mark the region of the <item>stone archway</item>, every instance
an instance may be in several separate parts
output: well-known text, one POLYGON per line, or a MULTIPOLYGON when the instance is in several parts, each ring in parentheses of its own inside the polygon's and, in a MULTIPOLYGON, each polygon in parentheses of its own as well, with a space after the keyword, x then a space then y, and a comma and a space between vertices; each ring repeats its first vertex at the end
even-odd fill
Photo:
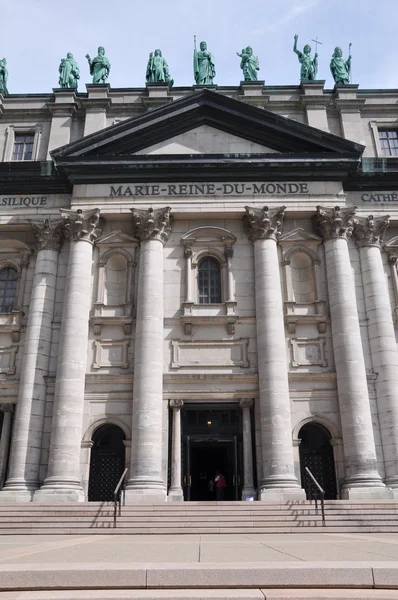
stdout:
POLYGON ((301 427, 298 436, 301 440, 299 448, 300 460, 300 466, 302 486, 305 490, 308 499, 311 499, 315 488, 305 470, 305 466, 309 468, 321 486, 325 491, 325 499, 337 499, 337 490, 336 475, 333 448, 330 442, 331 436, 328 430, 321 424, 314 422, 309 422, 301 427))
POLYGON ((111 424, 104 424, 94 431, 92 438, 93 445, 91 449, 90 468, 88 496, 88 501, 112 501, 114 490, 125 468, 125 434, 121 427, 111 424))

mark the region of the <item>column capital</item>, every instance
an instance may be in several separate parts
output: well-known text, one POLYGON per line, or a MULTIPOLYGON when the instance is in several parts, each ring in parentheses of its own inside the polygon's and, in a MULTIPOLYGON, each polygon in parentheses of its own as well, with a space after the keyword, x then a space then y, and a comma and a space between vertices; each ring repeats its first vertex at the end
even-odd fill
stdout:
POLYGON ((8 403, 4 404, 0 404, 0 410, 4 413, 13 413, 15 408, 15 404, 13 403, 8 403))
POLYGON ((339 238, 348 239, 352 234, 354 226, 354 217, 356 213, 357 207, 342 208, 338 206, 331 208, 325 208, 321 206, 317 206, 316 224, 318 231, 323 238, 325 242, 331 239, 339 238))
POLYGON ((62 221, 51 222, 50 219, 46 219, 39 221, 35 221, 28 219, 35 238, 36 247, 36 251, 45 250, 56 250, 58 253, 64 240, 65 230, 65 223, 62 221))
POLYGON ((174 410, 180 410, 183 408, 184 402, 182 399, 171 399, 169 402, 170 408, 172 408, 174 410))
POLYGON ((161 241, 163 245, 167 242, 171 229, 171 215, 170 217, 171 208, 169 207, 154 209, 152 207, 146 210, 131 209, 133 220, 133 228, 134 234, 141 242, 151 240, 156 240, 161 241))
POLYGON ((354 226, 354 235, 358 247, 375 246, 381 249, 383 242, 383 238, 388 226, 390 216, 388 215, 378 217, 374 217, 372 214, 367 217, 359 217, 355 219, 354 226))
POLYGON ((245 231, 249 238, 253 241, 261 239, 272 239, 276 241, 280 236, 282 232, 284 214, 286 207, 269 208, 267 205, 262 208, 245 206, 246 213, 244 217, 244 225, 245 231))
POLYGON ((251 408, 252 407, 254 403, 252 398, 242 398, 241 400, 240 398, 239 404, 241 409, 247 408, 251 408))
POLYGON ((65 223, 65 228, 66 236, 74 241, 83 240, 93 244, 98 236, 100 235, 101 231, 98 227, 100 216, 100 209, 96 208, 91 210, 79 210, 60 209, 61 216, 65 223))

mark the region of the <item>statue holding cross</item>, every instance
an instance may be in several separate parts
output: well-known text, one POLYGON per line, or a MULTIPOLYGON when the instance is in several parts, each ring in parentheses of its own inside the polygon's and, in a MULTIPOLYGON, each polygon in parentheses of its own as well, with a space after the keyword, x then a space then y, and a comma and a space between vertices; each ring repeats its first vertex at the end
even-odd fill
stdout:
POLYGON ((319 39, 313 40, 316 44, 316 51, 314 56, 311 55, 311 46, 308 44, 305 45, 302 52, 297 49, 298 34, 294 35, 294 46, 293 51, 298 55, 298 59, 301 64, 301 69, 300 78, 302 83, 309 82, 316 80, 317 76, 318 66, 318 60, 317 45, 322 43, 317 40, 319 39))

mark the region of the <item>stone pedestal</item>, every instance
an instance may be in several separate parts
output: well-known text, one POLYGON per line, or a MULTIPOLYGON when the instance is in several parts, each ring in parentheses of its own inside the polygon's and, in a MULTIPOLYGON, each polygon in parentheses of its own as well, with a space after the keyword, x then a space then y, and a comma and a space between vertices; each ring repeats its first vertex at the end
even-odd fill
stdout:
POLYGON ((354 279, 352 273, 347 240, 352 234, 356 208, 341 209, 337 207, 330 209, 317 206, 317 217, 319 229, 324 239, 331 322, 339 401, 344 447, 344 458, 346 475, 341 497, 352 499, 378 499, 392 497, 391 490, 385 487, 379 474, 378 469, 365 367, 356 300, 354 279))
POLYGON ((92 255, 93 243, 100 232, 97 228, 99 221, 99 208, 88 211, 76 211, 61 209, 61 215, 65 222, 65 228, 69 232, 71 241, 62 317, 54 399, 52 428, 47 476, 41 488, 34 496, 34 502, 55 502, 84 501, 85 497, 81 483, 80 464, 85 383, 91 290, 92 255))
POLYGON ((77 98, 76 96, 77 90, 73 89, 57 88, 53 88, 54 98, 54 102, 47 105, 52 114, 51 128, 49 137, 48 158, 50 161, 50 152, 53 150, 69 143, 73 117, 77 109, 77 98))
POLYGON ((140 254, 134 364, 134 378, 132 432, 132 456, 130 476, 126 488, 126 503, 147 502, 164 502, 166 498, 166 487, 162 473, 162 416, 163 374, 163 246, 170 232, 170 208, 162 209, 132 210, 134 235, 141 241, 140 254))
POLYGON ((288 500, 305 500, 305 494, 299 484, 294 472, 294 464, 290 405, 283 308, 278 254, 276 242, 281 233, 285 207, 275 209, 246 207, 245 223, 247 232, 254 243, 257 345, 259 381, 262 451, 262 480, 259 486, 261 500, 283 501, 288 500))
POLYGON ((106 120, 107 112, 111 104, 110 95, 110 84, 86 84, 88 98, 85 102, 86 115, 84 131, 84 136, 86 136, 100 130, 104 129, 106 126, 106 120))
POLYGON ((13 438, 6 486, 0 494, 0 501, 14 502, 31 500, 35 491, 39 488, 39 472, 45 411, 46 392, 47 388, 45 378, 48 374, 52 333, 59 249, 63 240, 63 223, 52 224, 47 219, 43 222, 31 223, 36 239, 37 253, 24 345, 18 398, 13 430, 13 438))
POLYGON ((250 398, 240 399, 240 406, 242 410, 243 432, 243 479, 242 500, 244 500, 248 497, 256 498, 256 491, 254 487, 253 476, 253 457, 252 436, 250 411, 254 401, 250 398))
POLYGON ((383 237, 388 225, 389 216, 376 217, 357 218, 354 231, 360 253, 361 265, 369 339, 373 369, 377 376, 375 383, 380 429, 383 451, 386 477, 385 484, 393 489, 394 496, 398 498, 398 354, 391 308, 381 253, 381 248, 383 237))
POLYGON ((184 500, 181 482, 181 468, 182 470, 181 461, 181 410, 183 406, 183 400, 174 399, 169 402, 173 412, 172 425, 172 437, 171 442, 172 446, 171 461, 171 486, 168 495, 168 500, 175 502, 175 501, 180 502, 184 500))

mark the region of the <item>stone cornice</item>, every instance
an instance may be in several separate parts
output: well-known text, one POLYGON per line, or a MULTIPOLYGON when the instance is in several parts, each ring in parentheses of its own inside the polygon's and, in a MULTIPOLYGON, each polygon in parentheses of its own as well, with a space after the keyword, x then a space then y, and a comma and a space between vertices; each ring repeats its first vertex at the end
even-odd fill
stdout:
POLYGON ((383 244, 383 239, 389 223, 389 215, 385 215, 378 217, 374 217, 372 214, 367 217, 356 217, 354 224, 354 235, 358 247, 374 246, 381 248, 383 244))
POLYGON ((36 251, 45 250, 54 250, 59 251, 64 240, 65 228, 65 224, 63 221, 51 222, 48 218, 41 221, 35 221, 28 219, 34 234, 36 245, 36 251))
POLYGON ((272 239, 276 241, 282 233, 283 222, 284 214, 286 207, 284 206, 270 209, 267 205, 261 208, 247 206, 245 207, 246 213, 244 220, 244 229, 249 238, 253 241, 261 239, 272 239))
POLYGON ((163 245, 167 242, 171 229, 170 222, 171 224, 170 207, 156 209, 150 208, 146 210, 132 209, 131 210, 133 218, 133 228, 134 236, 142 242, 150 240, 156 240, 161 241, 163 245))
POLYGON ((100 210, 96 208, 91 210, 84 210, 78 209, 77 211, 66 209, 60 209, 61 216, 65 223, 66 236, 75 241, 82 240, 93 244, 102 231, 98 227, 100 216, 100 210))
POLYGON ((354 218, 357 208, 356 206, 347 208, 343 208, 336 206, 333 208, 325 208, 321 206, 317 206, 316 225, 317 233, 322 236, 325 242, 331 239, 341 238, 347 239, 352 236, 355 220, 354 218))

